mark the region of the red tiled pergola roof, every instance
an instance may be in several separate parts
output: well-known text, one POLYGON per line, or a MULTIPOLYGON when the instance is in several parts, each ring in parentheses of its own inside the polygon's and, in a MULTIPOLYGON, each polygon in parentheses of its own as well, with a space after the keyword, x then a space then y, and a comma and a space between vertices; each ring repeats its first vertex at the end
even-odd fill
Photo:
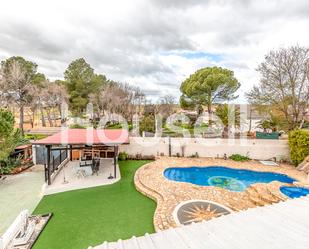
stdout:
POLYGON ((97 144, 114 145, 125 144, 129 143, 128 131, 123 129, 103 129, 99 130, 93 129, 94 130, 82 129, 65 129, 58 133, 43 139, 33 142, 33 144, 42 145, 94 145, 92 144, 99 145, 97 144))

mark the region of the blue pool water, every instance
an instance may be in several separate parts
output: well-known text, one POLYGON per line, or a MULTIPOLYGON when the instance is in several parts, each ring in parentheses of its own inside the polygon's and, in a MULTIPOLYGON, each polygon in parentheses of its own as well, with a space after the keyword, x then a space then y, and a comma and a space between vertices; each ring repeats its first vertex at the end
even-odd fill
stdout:
POLYGON ((281 188, 280 186, 280 191, 287 196, 291 198, 298 198, 304 196, 309 195, 309 188, 297 187, 282 186, 281 188))
POLYGON ((223 188, 234 191, 244 191, 248 187, 253 184, 258 183, 268 183, 272 181, 279 181, 285 183, 292 183, 296 180, 288 176, 287 175, 269 172, 259 172, 250 170, 236 169, 226 167, 213 166, 209 167, 200 167, 178 168, 169 168, 164 171, 164 175, 167 179, 180 182, 186 182, 202 186, 215 186, 223 188))

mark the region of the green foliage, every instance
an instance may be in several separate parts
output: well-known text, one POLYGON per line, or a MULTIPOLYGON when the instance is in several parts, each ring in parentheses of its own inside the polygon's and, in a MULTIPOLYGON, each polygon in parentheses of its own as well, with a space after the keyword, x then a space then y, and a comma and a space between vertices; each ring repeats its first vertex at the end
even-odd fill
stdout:
POLYGON ((19 107, 20 117, 20 122, 19 126, 22 134, 23 134, 24 114, 24 107, 28 104, 32 102, 34 93, 33 90, 34 87, 39 85, 39 84, 43 79, 43 75, 37 73, 37 64, 26 60, 22 57, 18 56, 14 56, 7 59, 1 62, 1 79, 0 84, 1 92, 3 96, 9 103, 13 102, 19 107))
MULTIPOLYGON (((105 125, 104 129, 125 129, 125 125, 121 123, 117 122, 109 122, 105 125)), ((132 130, 133 126, 131 122, 128 122, 127 128, 130 130, 132 130)))
POLYGON ((305 121, 303 125, 303 128, 309 129, 309 121, 305 121))
POLYGON ((82 113, 89 101, 89 95, 92 93, 97 93, 107 82, 105 75, 99 75, 95 74, 93 68, 82 58, 81 58, 71 62, 64 74, 65 78, 65 82, 64 83, 67 89, 69 96, 70 107, 74 115, 78 115, 82 113))
POLYGON ((14 168, 19 167, 21 164, 21 158, 19 157, 15 158, 11 157, 7 157, 7 158, 1 161, 0 174, 10 174, 14 168))
POLYGON ((249 157, 240 155, 241 154, 234 154, 230 156, 229 159, 236 161, 241 161, 239 162, 247 161, 251 160, 249 157))
POLYGON ((224 129, 222 133, 222 137, 228 137, 228 135, 230 131, 230 126, 231 128, 234 124, 236 128, 240 126, 241 117, 240 119, 240 111, 237 109, 230 109, 229 111, 229 107, 227 104, 223 104, 218 106, 215 112, 216 116, 218 116, 224 126, 224 129), (231 122, 231 124, 228 123, 231 122))
POLYGON ((199 155, 197 151, 196 153, 191 155, 191 156, 188 157, 190 158, 199 158, 199 155))
POLYGON ((305 157, 309 155, 309 131, 307 130, 294 130, 289 133, 289 137, 290 155, 291 159, 294 164, 297 165, 302 162, 305 158, 305 157))
POLYGON ((36 73, 33 79, 33 84, 41 88, 44 87, 44 84, 47 80, 44 74, 40 73, 36 73))
POLYGON ((180 107, 183 109, 187 110, 191 110, 195 108, 195 104, 190 98, 186 98, 183 94, 180 98, 179 103, 180 101, 180 107))
POLYGON ((34 79, 36 76, 37 66, 38 65, 30 61, 25 60, 23 57, 19 56, 13 56, 1 62, 1 65, 3 72, 5 75, 10 74, 11 67, 16 61, 21 67, 22 71, 26 73, 28 78, 34 79))
POLYGON ((229 107, 227 104, 223 104, 218 106, 215 112, 216 116, 218 116, 225 127, 229 126, 229 122, 230 121, 234 121, 234 123, 230 125, 235 125, 237 128, 240 124, 240 111, 237 109, 232 109, 232 107, 229 111, 229 107))
POLYGON ((128 154, 125 152, 120 152, 118 156, 118 159, 121 161, 126 161, 128 158, 128 154))
POLYGON ((70 124, 70 129, 86 129, 86 127, 82 125, 78 124, 72 124, 71 126, 70 124))
POLYGON ((38 140, 43 139, 49 136, 50 135, 42 134, 25 134, 24 137, 25 140, 38 140))
POLYGON ((240 86, 240 84, 234 76, 233 71, 219 67, 207 67, 201 69, 197 71, 182 83, 180 89, 183 95, 180 100, 190 104, 194 103, 194 105, 205 105, 208 107, 208 111, 211 111, 211 107, 213 103, 220 102, 227 100, 235 99, 237 97, 234 94, 240 86))
POLYGON ((283 120, 279 117, 272 114, 271 114, 269 118, 261 120, 258 124, 258 128, 262 128, 264 131, 268 129, 273 130, 271 131, 275 132, 280 129, 286 127, 285 123, 284 125, 284 120, 283 120))
POLYGON ((6 160, 10 154, 15 148, 17 144, 21 137, 20 132, 19 130, 14 128, 14 117, 12 113, 6 110, 0 109, 0 161, 6 160))
POLYGON ((140 123, 140 132, 150 132, 154 133, 155 131, 155 119, 154 115, 146 115, 148 116, 144 116, 140 123))

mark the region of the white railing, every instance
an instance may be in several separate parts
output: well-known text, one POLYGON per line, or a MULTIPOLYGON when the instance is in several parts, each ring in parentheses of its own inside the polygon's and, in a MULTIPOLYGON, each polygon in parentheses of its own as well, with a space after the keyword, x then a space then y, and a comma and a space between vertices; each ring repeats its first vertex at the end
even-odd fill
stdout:
POLYGON ((35 223, 28 224, 29 211, 27 210, 23 210, 16 218, 14 221, 6 231, 0 238, 0 249, 6 249, 14 245, 19 245, 27 243, 27 242, 33 233, 35 227, 35 223))

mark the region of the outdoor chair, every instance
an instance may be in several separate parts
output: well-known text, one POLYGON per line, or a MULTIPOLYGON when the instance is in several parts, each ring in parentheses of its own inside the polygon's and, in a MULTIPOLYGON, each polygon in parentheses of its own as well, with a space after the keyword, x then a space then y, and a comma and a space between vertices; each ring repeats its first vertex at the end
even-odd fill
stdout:
POLYGON ((92 167, 93 175, 95 172, 98 176, 98 174, 100 163, 100 158, 95 158, 97 159, 93 159, 92 162, 92 167))
POLYGON ((86 176, 86 174, 84 170, 82 169, 78 169, 76 172, 76 173, 77 178, 81 179, 79 178, 85 178, 86 176))
POLYGON ((93 163, 92 161, 88 160, 82 160, 84 161, 80 161, 79 165, 80 163, 80 167, 92 167, 93 163))

